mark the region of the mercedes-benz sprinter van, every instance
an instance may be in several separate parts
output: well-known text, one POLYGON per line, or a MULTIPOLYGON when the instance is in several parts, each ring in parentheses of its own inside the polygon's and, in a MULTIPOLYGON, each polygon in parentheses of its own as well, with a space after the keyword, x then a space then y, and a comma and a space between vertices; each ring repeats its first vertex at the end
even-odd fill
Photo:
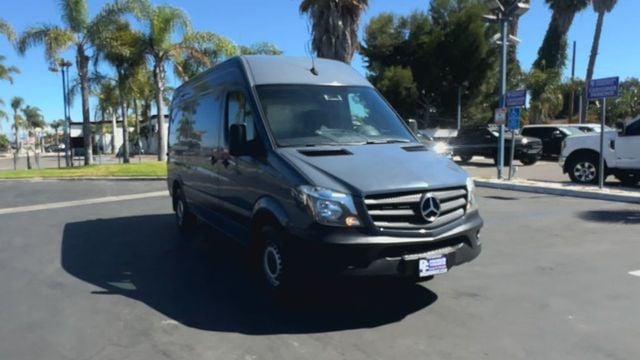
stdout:
POLYGON ((247 246, 266 284, 274 291, 286 287, 293 274, 306 271, 355 275, 394 276, 420 280, 446 272, 452 267, 474 259, 482 251, 478 235, 483 224, 474 195, 474 183, 467 173, 449 159, 433 152, 419 141, 400 117, 368 81, 348 65, 333 60, 272 56, 243 56, 230 59, 188 81, 175 91, 170 112, 168 146, 168 184, 178 227, 183 230, 191 228, 198 218, 247 246))

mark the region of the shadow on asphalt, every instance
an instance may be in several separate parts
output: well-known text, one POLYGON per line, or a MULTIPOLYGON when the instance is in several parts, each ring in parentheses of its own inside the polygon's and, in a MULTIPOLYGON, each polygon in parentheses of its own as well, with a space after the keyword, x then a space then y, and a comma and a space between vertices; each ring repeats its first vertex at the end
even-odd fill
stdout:
POLYGON ((467 162, 463 162, 456 160, 455 159, 455 163, 460 166, 472 166, 480 168, 495 168, 496 166, 492 163, 471 161, 467 162))
POLYGON ((105 290, 93 293, 125 296, 142 302, 173 320, 197 329, 258 335, 272 334, 310 333, 375 327, 399 321, 405 317, 430 305, 438 299, 436 294, 417 284, 345 280, 335 281, 311 282, 296 296, 285 304, 276 303, 263 293, 249 270, 248 260, 242 247, 202 225, 197 234, 185 239, 177 232, 172 214, 94 220, 67 224, 64 230, 62 244, 62 267, 71 275, 105 290))
POLYGON ((608 223, 637 224, 640 224, 640 211, 632 210, 593 210, 591 211, 583 211, 578 213, 578 217, 586 221, 590 221, 608 223))

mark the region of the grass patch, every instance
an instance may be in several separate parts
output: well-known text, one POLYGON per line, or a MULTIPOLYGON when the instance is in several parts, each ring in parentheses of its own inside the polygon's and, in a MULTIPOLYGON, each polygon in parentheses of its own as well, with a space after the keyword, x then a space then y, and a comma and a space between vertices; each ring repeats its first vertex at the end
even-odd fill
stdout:
POLYGON ((53 168, 41 169, 0 171, 0 179, 42 178, 86 177, 166 177, 167 174, 166 163, 162 162, 147 162, 143 163, 117 164, 96 165, 67 168, 53 168))

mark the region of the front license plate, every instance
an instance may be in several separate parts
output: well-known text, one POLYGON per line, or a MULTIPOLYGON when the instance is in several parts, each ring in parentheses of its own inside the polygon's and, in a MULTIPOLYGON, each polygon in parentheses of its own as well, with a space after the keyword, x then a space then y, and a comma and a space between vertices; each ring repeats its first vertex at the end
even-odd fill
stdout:
POLYGON ((448 269, 447 270, 446 257, 444 256, 437 256, 439 257, 427 258, 423 258, 419 259, 418 264, 419 276, 422 277, 445 273, 448 269))

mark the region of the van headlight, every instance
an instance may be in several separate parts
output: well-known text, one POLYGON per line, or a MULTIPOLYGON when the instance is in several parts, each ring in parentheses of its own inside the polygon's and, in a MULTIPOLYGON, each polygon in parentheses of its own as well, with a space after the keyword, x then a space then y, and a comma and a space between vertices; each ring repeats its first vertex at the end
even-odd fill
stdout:
POLYGON ((361 226, 354 203, 353 199, 351 195, 324 188, 305 185, 297 187, 296 196, 297 200, 304 206, 316 222, 324 225, 354 227, 361 226))
POLYGON ((477 205, 475 195, 475 184, 472 178, 472 177, 469 176, 466 181, 467 195, 467 210, 469 210, 477 208, 477 205))

